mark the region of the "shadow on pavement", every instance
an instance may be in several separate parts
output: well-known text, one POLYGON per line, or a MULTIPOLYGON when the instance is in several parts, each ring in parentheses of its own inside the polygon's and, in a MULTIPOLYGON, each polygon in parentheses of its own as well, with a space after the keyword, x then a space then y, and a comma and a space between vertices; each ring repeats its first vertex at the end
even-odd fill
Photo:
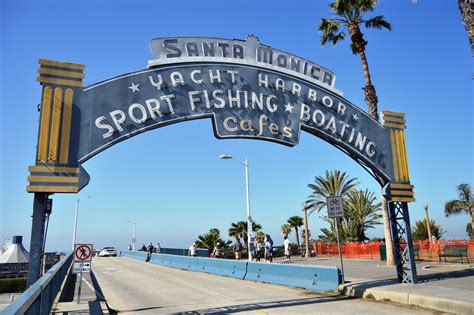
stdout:
POLYGON ((274 308, 294 307, 294 306, 314 304, 334 302, 345 301, 343 300, 353 299, 353 297, 343 296, 330 296, 332 297, 297 299, 276 301, 260 303, 255 303, 236 305, 213 308, 197 310, 175 313, 170 314, 193 314, 228 313, 234 313, 246 311, 258 310, 274 308))
POLYGON ((460 270, 444 272, 433 273, 424 275, 418 275, 418 278, 419 282, 428 282, 437 281, 456 278, 460 278, 465 277, 474 276, 474 269, 463 269, 465 270, 460 270))

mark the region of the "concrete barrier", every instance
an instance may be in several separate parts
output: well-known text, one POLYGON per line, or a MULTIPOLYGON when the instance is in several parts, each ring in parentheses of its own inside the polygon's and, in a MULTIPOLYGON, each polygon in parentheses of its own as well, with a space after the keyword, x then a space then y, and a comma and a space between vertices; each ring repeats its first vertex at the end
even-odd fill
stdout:
POLYGON ((171 267, 185 270, 190 270, 192 266, 193 265, 197 265, 197 258, 193 257, 183 256, 176 256, 168 255, 171 256, 170 261, 170 265, 171 267))
MULTIPOLYGON (((244 280, 248 280, 286 286, 302 288, 315 291, 332 291, 336 292, 340 282, 339 269, 335 267, 319 266, 310 266, 279 264, 260 263, 234 260, 183 256, 160 254, 152 254, 150 261, 152 263, 174 268, 186 270, 202 272, 244 280)), ((146 252, 121 251, 120 255, 143 261, 145 261, 147 256, 146 252)))
POLYGON ((235 278, 243 280, 247 271, 247 263, 248 262, 244 261, 221 259, 201 258, 197 258, 197 267, 196 271, 204 272, 208 273, 235 278))
POLYGON ((339 271, 337 267, 315 266, 289 265, 278 264, 258 263, 249 262, 247 268, 247 273, 244 279, 254 281, 308 289, 318 291, 337 291, 337 288, 340 282, 339 275, 339 271))

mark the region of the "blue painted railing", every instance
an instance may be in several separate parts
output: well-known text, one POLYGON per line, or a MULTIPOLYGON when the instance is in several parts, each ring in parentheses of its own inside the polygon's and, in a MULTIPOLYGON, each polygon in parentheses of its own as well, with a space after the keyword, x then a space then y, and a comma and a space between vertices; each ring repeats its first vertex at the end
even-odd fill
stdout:
POLYGON ((64 257, 49 270, 39 279, 34 283, 6 308, 0 313, 5 314, 30 314, 34 315, 41 314, 49 314, 51 308, 64 280, 67 275, 72 262, 73 255, 72 253, 64 257))
MULTIPOLYGON (((341 282, 340 272, 338 268, 325 266, 315 266, 261 263, 238 260, 218 259, 195 257, 170 255, 162 254, 153 254, 148 262, 160 265, 179 269, 202 272, 240 279, 308 289, 315 291, 337 291, 338 287, 341 282)), ((120 255, 143 261, 147 260, 148 253, 144 252, 130 251, 122 251, 120 255)))

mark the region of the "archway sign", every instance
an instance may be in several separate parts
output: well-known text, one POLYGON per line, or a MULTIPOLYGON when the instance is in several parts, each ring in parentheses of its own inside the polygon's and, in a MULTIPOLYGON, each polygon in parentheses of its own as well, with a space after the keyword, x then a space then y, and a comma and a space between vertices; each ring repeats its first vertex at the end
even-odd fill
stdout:
POLYGON ((244 41, 213 38, 160 38, 151 40, 152 59, 148 63, 147 69, 125 74, 84 87, 84 65, 40 59, 37 79, 43 86, 36 161, 29 171, 27 191, 35 193, 29 277, 30 284, 37 278, 44 231, 44 213, 45 205, 51 193, 76 193, 89 183, 89 176, 81 164, 115 144, 141 133, 175 123, 196 119, 209 118, 212 122, 215 135, 219 139, 238 138, 265 140, 291 146, 298 144, 302 130, 319 137, 344 152, 368 171, 383 186, 383 194, 388 201, 398 278, 400 282, 416 282, 416 271, 414 262, 407 202, 414 201, 413 187, 410 183, 404 138, 405 114, 383 110, 382 122, 374 120, 365 112, 344 98, 341 91, 335 89, 335 74, 318 64, 260 43, 257 37, 249 36, 244 41))

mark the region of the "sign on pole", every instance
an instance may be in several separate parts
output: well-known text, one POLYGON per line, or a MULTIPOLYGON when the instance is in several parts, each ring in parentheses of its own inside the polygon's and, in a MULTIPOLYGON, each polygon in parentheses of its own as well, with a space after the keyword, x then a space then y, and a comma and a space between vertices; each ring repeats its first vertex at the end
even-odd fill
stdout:
POLYGON ((91 270, 91 262, 74 262, 72 272, 75 273, 90 272, 91 270))
POLYGON ((72 271, 74 273, 90 272, 91 268, 91 264, 93 251, 93 245, 91 244, 75 244, 74 255, 74 261, 72 271))
POLYGON ((344 217, 343 202, 342 197, 338 196, 329 196, 331 197, 326 197, 327 204, 328 216, 330 218, 340 217, 344 217))
POLYGON ((337 235, 338 251, 341 268, 342 283, 344 284, 344 271, 340 241, 339 237, 338 224, 339 226, 338 218, 344 217, 343 202, 342 197, 338 196, 331 196, 326 198, 328 213, 328 218, 334 218, 336 237, 337 235))
POLYGON ((92 244, 75 244, 74 255, 74 261, 77 262, 89 262, 92 260, 93 246, 92 244))

